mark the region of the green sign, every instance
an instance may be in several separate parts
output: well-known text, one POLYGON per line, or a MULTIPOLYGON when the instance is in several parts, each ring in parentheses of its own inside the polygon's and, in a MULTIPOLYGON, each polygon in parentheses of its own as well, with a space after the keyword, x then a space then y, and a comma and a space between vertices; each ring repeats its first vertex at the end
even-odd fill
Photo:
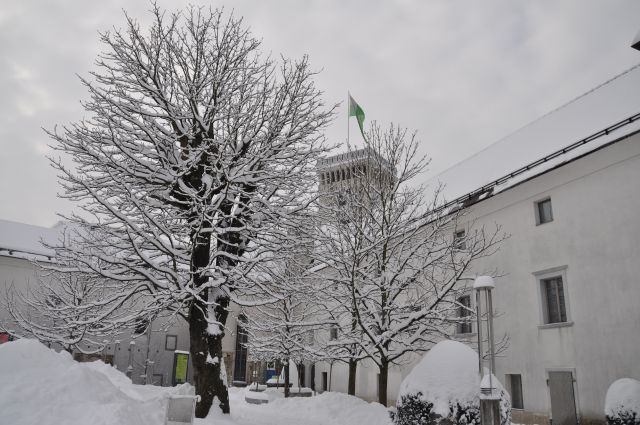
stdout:
POLYGON ((189 353, 176 352, 174 355, 174 385, 184 383, 187 381, 188 365, 189 353))

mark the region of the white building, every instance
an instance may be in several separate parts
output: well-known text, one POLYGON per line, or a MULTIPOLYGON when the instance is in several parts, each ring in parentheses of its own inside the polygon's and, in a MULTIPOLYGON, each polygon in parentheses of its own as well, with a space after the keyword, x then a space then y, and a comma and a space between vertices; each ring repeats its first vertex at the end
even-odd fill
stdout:
MULTIPOLYGON (((77 359, 84 360, 100 359, 112 364, 123 372, 128 374, 134 383, 140 384, 148 382, 163 386, 172 385, 181 380, 174 375, 176 352, 189 352, 189 337, 188 326, 181 318, 173 321, 155 320, 149 328, 145 326, 118 336, 108 343, 104 349, 94 354, 88 355, 75 354, 77 359)), ((0 306, 4 305, 4 299, 10 287, 12 291, 25 292, 36 288, 41 279, 47 279, 38 264, 53 261, 54 252, 44 247, 41 240, 54 245, 63 233, 64 223, 59 223, 51 228, 37 226, 4 220, 0 220, 0 296, 2 300, 0 306)), ((247 381, 249 374, 246 349, 238 345, 238 333, 237 312, 238 308, 234 307, 228 317, 226 334, 223 343, 223 355, 230 385, 234 381, 241 384, 247 381)), ((6 309, 0 307, 0 329, 13 330, 19 329, 6 309)), ((192 381, 193 371, 189 360, 187 371, 187 380, 192 381)), ((0 331, 0 344, 9 338, 8 332, 0 331)), ((86 346, 89 352, 97 347, 86 346)), ((52 348, 60 349, 53 343, 52 348)))
MULTIPOLYGON (((640 307, 640 217, 640 67, 637 66, 545 116, 442 174, 435 179, 447 184, 446 197, 453 200, 446 208, 469 208, 468 220, 478 226, 499 224, 510 237, 503 242, 498 253, 475 264, 475 270, 496 269, 502 277, 497 277, 494 298, 496 336, 506 334, 510 339, 508 348, 497 361, 497 375, 511 392, 514 404, 514 423, 546 423, 553 418, 554 424, 600 422, 604 419, 605 394, 610 384, 621 377, 640 379, 640 307)), ((316 387, 346 392, 348 375, 346 364, 319 363, 315 368, 316 387)), ((376 400, 377 367, 365 361, 358 368, 356 394, 368 400, 376 400)), ((394 368, 389 377, 389 402, 393 404, 400 383, 417 359, 413 357, 407 364, 394 368)), ((459 328, 453 337, 475 343, 474 326, 459 328)))

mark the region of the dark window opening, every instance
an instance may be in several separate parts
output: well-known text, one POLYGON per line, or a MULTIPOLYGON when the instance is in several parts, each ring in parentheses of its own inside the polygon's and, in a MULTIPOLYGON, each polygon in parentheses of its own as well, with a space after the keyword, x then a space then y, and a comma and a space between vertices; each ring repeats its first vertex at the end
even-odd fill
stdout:
POLYGON ((137 318, 135 322, 134 333, 135 334, 139 335, 145 333, 145 332, 150 324, 148 320, 144 318, 137 318))
POLYGON ((472 324, 469 319, 472 313, 470 310, 471 306, 471 295, 466 295, 461 297, 457 300, 460 305, 458 308, 458 317, 462 319, 468 320, 457 324, 457 334, 465 334, 472 333, 472 324))
POLYGON ((298 373, 298 381, 300 382, 294 383, 293 383, 295 386, 304 387, 306 386, 306 375, 305 364, 301 363, 297 365, 298 373))
POLYGON ((512 408, 519 409, 524 409, 523 404, 522 381, 520 374, 510 374, 506 376, 509 389, 511 396, 511 400, 512 408))
POLYGON ((338 337, 338 330, 337 326, 333 325, 332 325, 330 329, 330 340, 336 340, 338 337))
POLYGON ((550 198, 545 199, 536 203, 536 224, 539 225, 547 223, 553 221, 553 216, 551 202, 550 198))
POLYGON ((234 368, 233 379, 234 383, 246 384, 246 380, 247 360, 248 352, 246 344, 248 343, 248 335, 243 326, 247 319, 243 316, 239 316, 237 325, 234 368))
POLYGON ((455 232, 454 233, 454 242, 453 244, 455 249, 459 250, 463 250, 467 248, 466 247, 465 230, 459 230, 455 232))
POLYGON ((561 276, 545 279, 541 281, 543 292, 543 300, 545 304, 545 322, 546 324, 567 322, 564 288, 561 276))

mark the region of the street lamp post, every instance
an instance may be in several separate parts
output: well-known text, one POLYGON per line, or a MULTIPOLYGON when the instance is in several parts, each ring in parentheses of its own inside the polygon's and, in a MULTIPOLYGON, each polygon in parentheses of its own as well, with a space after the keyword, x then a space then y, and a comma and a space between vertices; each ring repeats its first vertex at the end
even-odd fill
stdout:
POLYGON ((495 287, 494 279, 490 276, 479 276, 475 279, 473 287, 476 293, 476 307, 477 325, 479 368, 479 374, 481 379, 480 390, 481 394, 480 399, 480 415, 481 425, 500 425, 500 396, 494 392, 493 378, 495 371, 495 351, 493 321, 493 310, 492 291, 495 287), (486 330, 489 353, 489 374, 484 375, 484 357, 482 320, 483 312, 483 305, 486 318, 486 330))
POLYGON ((126 373, 127 377, 132 378, 133 366, 133 360, 135 345, 135 341, 131 341, 129 344, 129 353, 128 366, 126 370, 126 373))

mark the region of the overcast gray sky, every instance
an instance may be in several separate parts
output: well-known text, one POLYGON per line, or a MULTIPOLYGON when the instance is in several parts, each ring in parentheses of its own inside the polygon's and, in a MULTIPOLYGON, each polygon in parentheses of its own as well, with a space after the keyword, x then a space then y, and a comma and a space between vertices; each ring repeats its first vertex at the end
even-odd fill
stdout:
MULTIPOLYGON (((244 17, 256 36, 263 39, 264 50, 294 58, 309 53, 312 65, 322 71, 316 82, 325 91, 327 103, 344 102, 348 89, 365 111, 367 121, 394 122, 418 131, 423 151, 433 159, 429 175, 438 173, 520 127, 639 62, 640 53, 628 47, 640 28, 640 2, 636 0, 437 1, 327 0, 320 1, 280 0, 193 1, 163 0, 159 5, 175 9, 190 3, 225 7, 244 17)), ((57 221, 56 212, 69 212, 70 206, 57 198, 57 180, 45 157, 48 140, 41 129, 81 119, 84 113, 78 102, 87 95, 75 74, 87 75, 102 47, 98 42, 97 31, 123 26, 123 9, 142 21, 148 20, 148 1, 102 0, 20 0, 0 3, 0 94, 0 219, 50 226, 57 221)), ((346 105, 326 134, 332 142, 346 139, 346 105)))

